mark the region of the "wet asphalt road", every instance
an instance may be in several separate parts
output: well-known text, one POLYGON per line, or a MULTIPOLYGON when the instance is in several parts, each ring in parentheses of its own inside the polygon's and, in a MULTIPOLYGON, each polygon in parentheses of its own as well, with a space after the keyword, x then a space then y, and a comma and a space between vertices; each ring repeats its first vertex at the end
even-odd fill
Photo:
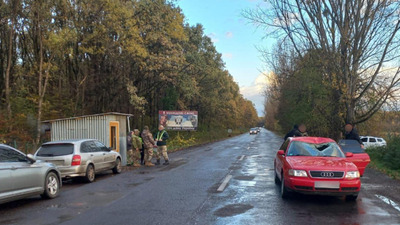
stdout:
POLYGON ((367 169, 362 180, 362 190, 356 202, 346 202, 344 198, 294 195, 290 200, 282 200, 279 196, 279 188, 274 184, 273 159, 276 152, 283 140, 267 130, 263 130, 260 134, 251 136, 246 134, 222 141, 170 154, 171 162, 170 166, 160 166, 152 168, 127 169, 122 174, 116 175, 109 173, 98 176, 96 182, 89 184, 74 182, 66 182, 59 197, 52 200, 42 200, 36 197, 0 205, 0 224, 33 224, 37 225, 64 224, 138 224, 142 225, 149 224, 400 224, 400 183, 372 169, 367 169), (222 191, 218 190, 227 178, 231 178, 222 191))

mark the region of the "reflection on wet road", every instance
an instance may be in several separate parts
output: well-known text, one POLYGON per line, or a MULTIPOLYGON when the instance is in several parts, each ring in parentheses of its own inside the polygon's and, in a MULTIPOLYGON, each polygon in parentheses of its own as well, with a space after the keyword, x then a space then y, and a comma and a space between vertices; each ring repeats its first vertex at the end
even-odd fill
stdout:
POLYGON ((392 179, 372 169, 367 169, 362 180, 362 190, 356 202, 346 202, 344 198, 332 197, 295 195, 287 200, 282 200, 279 195, 279 189, 274 182, 273 159, 283 140, 271 132, 264 130, 258 135, 250 135, 246 134, 223 141, 193 148, 171 154, 171 165, 151 168, 129 169, 116 176, 109 173, 99 176, 96 182, 89 184, 74 182, 65 182, 60 198, 44 201, 37 197, 0 205, 0 224, 146 224, 400 224, 400 182, 392 179))

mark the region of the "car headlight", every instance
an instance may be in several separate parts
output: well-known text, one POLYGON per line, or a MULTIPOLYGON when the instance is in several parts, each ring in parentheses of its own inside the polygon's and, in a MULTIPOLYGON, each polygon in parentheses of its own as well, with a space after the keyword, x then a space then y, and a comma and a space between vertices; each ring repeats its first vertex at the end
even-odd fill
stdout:
POLYGON ((290 176, 301 177, 307 177, 307 172, 303 170, 298 170, 291 169, 289 170, 289 174, 290 176))
POLYGON ((359 171, 348 171, 346 174, 345 178, 350 179, 360 178, 360 174, 359 171))

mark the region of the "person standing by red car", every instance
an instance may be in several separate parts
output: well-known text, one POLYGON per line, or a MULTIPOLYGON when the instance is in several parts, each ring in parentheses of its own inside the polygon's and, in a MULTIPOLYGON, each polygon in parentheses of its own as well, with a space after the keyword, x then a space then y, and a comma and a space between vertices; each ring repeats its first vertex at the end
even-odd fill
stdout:
POLYGON ((351 124, 349 123, 345 125, 345 139, 356 140, 359 144, 360 142, 361 148, 364 148, 363 142, 362 142, 358 133, 354 126, 351 124))

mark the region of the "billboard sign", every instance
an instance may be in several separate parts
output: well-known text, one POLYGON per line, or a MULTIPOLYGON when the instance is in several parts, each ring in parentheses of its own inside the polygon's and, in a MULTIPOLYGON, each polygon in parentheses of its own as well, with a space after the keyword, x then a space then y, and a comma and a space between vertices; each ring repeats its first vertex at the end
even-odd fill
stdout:
POLYGON ((159 111, 159 123, 169 130, 197 130, 198 122, 198 112, 196 111, 159 111))

